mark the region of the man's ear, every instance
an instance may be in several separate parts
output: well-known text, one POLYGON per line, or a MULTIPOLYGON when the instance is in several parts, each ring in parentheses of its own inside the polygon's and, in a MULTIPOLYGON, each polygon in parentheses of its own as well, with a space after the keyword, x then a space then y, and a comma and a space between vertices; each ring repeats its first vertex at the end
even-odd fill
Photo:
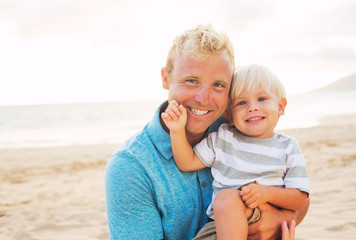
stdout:
POLYGON ((284 114, 285 112, 285 108, 287 104, 287 102, 286 98, 282 98, 279 102, 278 107, 278 112, 279 116, 285 115, 284 114))
POLYGON ((163 88, 167 90, 169 89, 168 74, 166 70, 167 69, 163 67, 164 68, 161 68, 162 85, 163 88))

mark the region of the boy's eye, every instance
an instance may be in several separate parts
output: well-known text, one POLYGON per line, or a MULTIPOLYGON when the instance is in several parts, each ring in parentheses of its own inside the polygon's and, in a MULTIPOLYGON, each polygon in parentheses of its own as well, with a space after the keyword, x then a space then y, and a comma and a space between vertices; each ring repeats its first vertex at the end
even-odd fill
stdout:
POLYGON ((246 103, 246 101, 241 101, 236 104, 238 105, 245 105, 246 103))
POLYGON ((258 101, 262 102, 263 101, 267 99, 264 97, 260 97, 259 96, 258 101))

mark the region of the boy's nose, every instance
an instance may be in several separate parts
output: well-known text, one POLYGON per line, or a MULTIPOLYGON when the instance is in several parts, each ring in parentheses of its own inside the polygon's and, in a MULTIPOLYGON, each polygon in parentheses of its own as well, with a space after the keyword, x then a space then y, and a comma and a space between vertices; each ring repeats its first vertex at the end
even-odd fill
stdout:
POLYGON ((248 109, 248 112, 254 112, 259 110, 259 109, 255 104, 251 104, 248 109))

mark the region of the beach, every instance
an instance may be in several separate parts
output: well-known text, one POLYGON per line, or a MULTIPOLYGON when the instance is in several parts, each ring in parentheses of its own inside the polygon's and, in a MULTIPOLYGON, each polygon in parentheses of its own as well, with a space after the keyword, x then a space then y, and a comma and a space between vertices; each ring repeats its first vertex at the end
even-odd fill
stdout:
MULTIPOLYGON (((104 186, 104 176, 105 166, 109 157, 120 144, 104 144, 100 145, 67 146, 69 147, 6 148, 0 149, 0 240, 35 240, 40 239, 63 240, 72 240, 108 239, 108 234, 105 207, 104 186)), ((311 203, 309 211, 303 222, 297 228, 296 239, 356 239, 356 233, 356 169, 356 115, 328 117, 322 120, 320 125, 315 127, 282 130, 278 130, 298 139, 304 153, 311 185, 311 203)))

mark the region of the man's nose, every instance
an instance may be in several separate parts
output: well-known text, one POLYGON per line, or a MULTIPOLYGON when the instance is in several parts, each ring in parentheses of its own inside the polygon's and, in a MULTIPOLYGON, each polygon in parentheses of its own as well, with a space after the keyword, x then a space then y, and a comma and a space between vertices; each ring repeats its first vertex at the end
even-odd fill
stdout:
POLYGON ((195 100, 202 104, 202 105, 206 105, 210 103, 212 98, 210 88, 208 86, 204 86, 204 85, 200 87, 195 97, 195 100))

